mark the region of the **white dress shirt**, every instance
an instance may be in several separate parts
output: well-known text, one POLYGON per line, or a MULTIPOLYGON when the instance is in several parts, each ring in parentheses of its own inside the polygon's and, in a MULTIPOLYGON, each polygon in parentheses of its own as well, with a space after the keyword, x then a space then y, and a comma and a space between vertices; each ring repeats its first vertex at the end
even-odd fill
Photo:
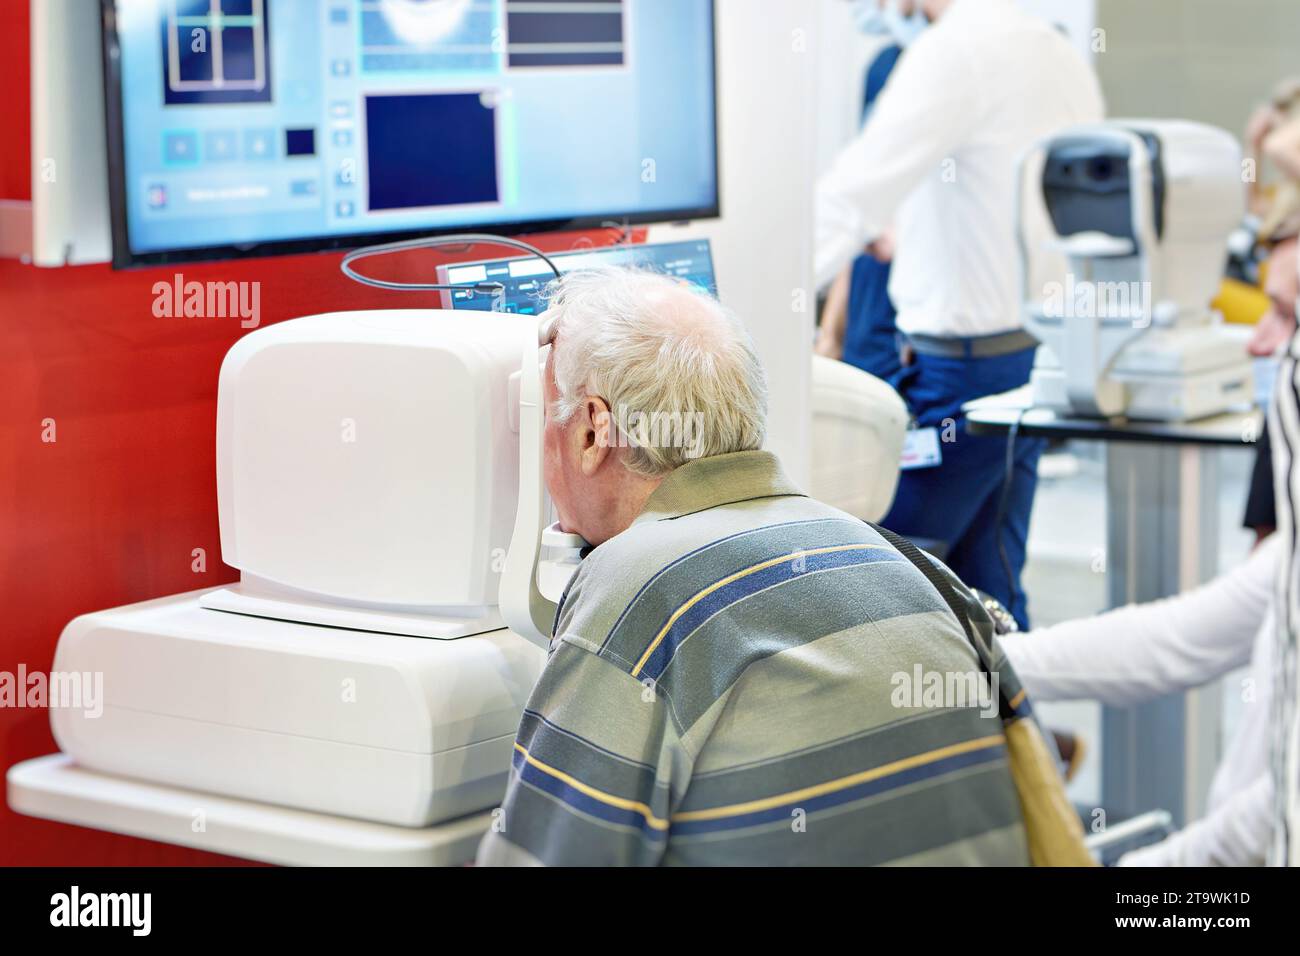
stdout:
POLYGON ((987 335, 1022 326, 1018 254, 1013 220, 1017 161, 1034 143, 1066 125, 1101 121, 1104 111, 1099 84, 1089 64, 1053 26, 1020 10, 1011 0, 955 0, 952 6, 910 46, 898 62, 861 133, 849 144, 817 184, 815 270, 821 288, 893 222, 896 248, 889 290, 902 332, 949 336, 987 335))
POLYGON ((1034 700, 1095 699, 1109 705, 1126 706, 1202 685, 1248 662, 1251 666, 1243 718, 1212 780, 1206 815, 1157 845, 1124 855, 1122 864, 1160 866, 1263 865, 1269 847, 1273 788, 1269 760, 1273 646, 1274 584, 1283 542, 1274 534, 1237 568, 1185 594, 1021 634, 1008 634, 1000 640, 1027 693, 1034 700))

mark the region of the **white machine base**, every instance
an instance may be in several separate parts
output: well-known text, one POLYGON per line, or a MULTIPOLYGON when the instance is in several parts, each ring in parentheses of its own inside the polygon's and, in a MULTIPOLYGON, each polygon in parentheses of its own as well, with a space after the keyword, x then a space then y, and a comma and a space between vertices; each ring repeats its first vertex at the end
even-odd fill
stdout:
POLYGON ((213 592, 201 590, 84 615, 66 625, 54 659, 57 673, 102 678, 101 707, 51 707, 51 727, 59 749, 85 768, 113 776, 272 805, 399 826, 423 828, 495 807, 504 792, 521 711, 544 663, 545 652, 504 629, 444 641, 304 624, 218 611, 202 606, 213 592))
MULTIPOLYGON (((1252 404, 1254 393, 1253 377, 1249 363, 1242 362, 1196 374, 1178 375, 1115 373, 1110 378, 1127 386, 1128 400, 1122 415, 1130 419, 1177 422, 1198 420, 1252 404)), ((1068 415, 1075 413, 1068 396, 1066 378, 1059 368, 1035 367, 1032 374, 1034 404, 1068 415)))
MULTIPOLYGON (((1182 422, 1197 420, 1253 404, 1254 396, 1252 365, 1246 354, 1244 329, 1206 322, 1174 327, 1152 327, 1121 348, 1107 372, 1096 382, 1087 381, 1085 390, 1107 417, 1121 415, 1129 419, 1182 422)), ((1038 351, 1032 375, 1034 404, 1066 414, 1093 415, 1084 407, 1075 407, 1071 397, 1069 375, 1050 345, 1038 351)), ((1046 330, 1060 329, 1059 324, 1044 326, 1046 330)))
POLYGON ((26 815, 273 864, 311 866, 454 866, 471 862, 479 841, 493 821, 490 813, 475 814, 423 829, 385 825, 234 799, 104 774, 78 767, 66 754, 58 753, 15 764, 7 773, 8 803, 13 810, 26 815), (196 822, 196 807, 203 808, 202 828, 196 822))

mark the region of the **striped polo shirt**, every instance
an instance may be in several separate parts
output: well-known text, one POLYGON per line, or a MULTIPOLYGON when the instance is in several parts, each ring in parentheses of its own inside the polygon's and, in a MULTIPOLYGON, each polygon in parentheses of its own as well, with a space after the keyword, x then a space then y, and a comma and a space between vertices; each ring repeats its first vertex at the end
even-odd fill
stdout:
MULTIPOLYGON (((798 492, 769 452, 744 452, 695 460, 669 473, 630 528, 592 551, 575 573, 557 614, 550 657, 520 721, 506 798, 479 850, 478 863, 572 865, 1028 864, 1027 844, 993 695, 959 622, 923 575, 867 524, 798 492)), ((996 680, 1015 681, 995 647, 996 680)), ((972 616, 984 614, 972 596, 972 616)))

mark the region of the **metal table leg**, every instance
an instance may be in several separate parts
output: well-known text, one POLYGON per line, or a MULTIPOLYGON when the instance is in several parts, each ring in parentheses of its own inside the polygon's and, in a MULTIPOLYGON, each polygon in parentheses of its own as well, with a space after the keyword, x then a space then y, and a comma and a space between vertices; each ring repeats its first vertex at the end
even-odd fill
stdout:
MULTIPOLYGON (((1206 446, 1113 442, 1106 444, 1108 597, 1112 607, 1165 597, 1198 585, 1216 574, 1218 547, 1218 450, 1206 446)), ((1221 693, 1218 683, 1128 708, 1105 707, 1102 716, 1102 804, 1109 813, 1126 817, 1154 809, 1167 809, 1179 826, 1203 813, 1205 796, 1219 756, 1221 693)))

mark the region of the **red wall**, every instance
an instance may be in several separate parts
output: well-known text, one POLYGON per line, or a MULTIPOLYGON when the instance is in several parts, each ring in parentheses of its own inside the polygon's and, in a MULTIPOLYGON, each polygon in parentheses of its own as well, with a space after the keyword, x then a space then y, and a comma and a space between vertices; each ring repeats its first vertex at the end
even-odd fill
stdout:
POLYGON ((0 98, 0 199, 30 199, 30 120, 28 104, 30 47, 29 34, 29 0, 0 0, 0 91, 4 91, 0 98))
MULTIPOLYGON (((236 319, 162 319, 152 316, 153 283, 182 271, 187 280, 260 281, 262 325, 326 310, 420 305, 430 298, 369 290, 341 277, 336 253, 116 272, 103 265, 48 270, 0 260, 0 671, 49 670, 59 632, 72 617, 90 611, 231 581, 236 574, 221 563, 215 502, 214 425, 217 376, 223 354, 243 332, 236 319), (209 555, 206 573, 190 570, 195 547, 209 555), (42 421, 55 420, 57 442, 42 442, 42 421)), ((214 864, 231 861, 213 855, 27 818, 13 813, 0 805, 0 865, 214 864)), ((29 62, 27 0, 0 0, 0 198, 30 199, 29 62)), ((0 768, 56 750, 44 710, 0 708, 0 768)), ((540 241, 550 250, 571 246, 574 236, 552 236, 540 241)), ((390 266, 387 274, 414 277, 417 269, 410 262, 390 266)), ((431 254, 418 264, 427 277, 431 254)), ((484 246, 475 256, 502 254, 484 246)))

